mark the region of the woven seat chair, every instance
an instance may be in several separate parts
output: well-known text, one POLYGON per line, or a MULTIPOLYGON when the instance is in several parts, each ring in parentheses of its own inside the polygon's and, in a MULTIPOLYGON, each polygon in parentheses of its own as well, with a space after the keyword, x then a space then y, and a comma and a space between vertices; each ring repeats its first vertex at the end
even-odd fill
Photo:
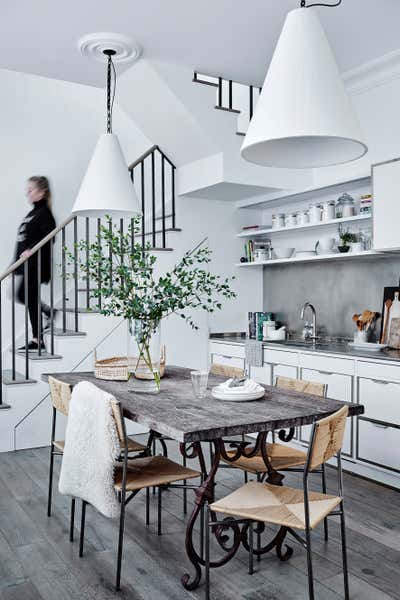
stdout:
MULTIPOLYGON (((186 482, 195 478, 201 478, 201 473, 174 462, 165 456, 149 456, 131 459, 128 451, 129 439, 126 433, 125 422, 123 418, 121 404, 116 400, 113 400, 113 414, 120 438, 121 454, 117 462, 114 475, 114 486, 117 493, 120 505, 118 546, 117 555, 116 590, 120 591, 122 555, 126 505, 142 490, 146 490, 146 524, 148 524, 148 510, 149 490, 156 487, 158 491, 158 521, 157 530, 159 536, 162 532, 161 520, 162 516, 162 491, 169 488, 192 489, 197 489, 199 484, 195 485, 185 485, 176 482, 182 481, 186 482)), ((82 500, 81 525, 80 533, 79 556, 83 556, 87 501, 82 500)), ((90 435, 90 428, 93 424, 88 422, 88 435, 90 435)), ((204 532, 201 531, 201 539, 204 532)))
MULTIPOLYGON (((292 447, 284 443, 272 442, 274 443, 267 443, 267 452, 272 468, 278 471, 302 472, 307 459, 307 452, 292 447)), ((276 387, 293 391, 311 394, 317 396, 326 397, 327 393, 327 385, 321 383, 295 379, 286 377, 278 376, 275 382, 276 387)), ((267 474, 267 469, 261 453, 259 455, 249 458, 244 456, 233 463, 226 463, 231 466, 242 470, 246 473, 251 473, 256 476, 259 481, 264 479, 267 474)), ((320 468, 314 472, 321 474, 322 493, 326 493, 326 477, 325 466, 323 463, 320 468)), ((328 540, 328 524, 326 519, 324 522, 324 534, 325 540, 328 540)), ((252 448, 250 446, 246 451, 251 452, 252 448)), ((234 451, 226 453, 232 456, 234 451)), ((245 480, 247 483, 247 476, 245 480)))
MULTIPOLYGON (((52 406, 52 417, 51 434, 50 455, 49 478, 47 510, 47 515, 51 517, 54 464, 54 456, 62 456, 64 449, 64 440, 55 440, 56 432, 57 412, 68 418, 69 405, 71 397, 71 389, 70 385, 60 381, 53 377, 49 376, 50 395, 52 406)), ((128 438, 128 453, 130 457, 133 454, 139 453, 139 456, 144 455, 149 453, 147 447, 131 438, 128 438)), ((71 505, 70 523, 69 538, 73 542, 74 532, 75 504, 75 499, 71 498, 71 505)), ((119 435, 122 436, 122 423, 117 424, 119 435)), ((114 412, 118 420, 119 413, 119 409, 115 407, 114 412)))
POLYGON ((313 426, 307 457, 303 472, 303 489, 299 489, 254 481, 247 483, 237 490, 207 507, 205 551, 206 600, 210 599, 210 532, 216 527, 237 523, 248 525, 249 573, 253 574, 253 524, 259 522, 277 525, 285 528, 307 551, 307 558, 309 593, 310 600, 314 600, 314 589, 311 544, 311 531, 328 516, 340 516, 345 599, 349 600, 349 592, 343 499, 343 491, 341 457, 341 451, 348 412, 348 407, 344 406, 332 415, 316 422, 313 426), (323 493, 310 492, 308 488, 309 474, 335 456, 337 457, 337 495, 333 496, 323 493), (218 513, 229 515, 222 521, 218 521, 216 517, 218 513), (300 533, 305 533, 305 539, 300 533))

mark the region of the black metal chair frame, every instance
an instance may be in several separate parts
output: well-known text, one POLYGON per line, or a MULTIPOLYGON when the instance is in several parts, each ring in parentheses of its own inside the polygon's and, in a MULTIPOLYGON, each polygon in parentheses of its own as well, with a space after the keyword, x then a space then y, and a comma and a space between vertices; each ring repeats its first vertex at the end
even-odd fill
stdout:
MULTIPOLYGON (((127 452, 128 446, 128 441, 124 419, 121 404, 118 403, 120 413, 123 432, 122 447, 123 451, 117 460, 122 463, 122 479, 121 490, 118 495, 120 506, 118 543, 117 554, 116 591, 121 590, 121 575, 123 544, 125 521, 125 513, 126 507, 141 490, 146 489, 146 525, 149 525, 150 487, 142 488, 135 490, 130 493, 126 490, 129 457, 127 452)), ((157 534, 162 536, 162 491, 171 488, 185 489, 186 493, 188 489, 197 489, 199 485, 182 484, 173 483, 169 484, 161 485, 156 486, 158 491, 158 501, 157 534)), ((79 552, 79 557, 83 556, 85 526, 86 522, 86 509, 89 502, 82 500, 80 533, 79 552)), ((151 431, 147 443, 147 448, 149 451, 153 447, 153 443, 158 436, 155 431, 151 431)), ((200 534, 200 540, 201 548, 203 548, 204 516, 200 534)))
MULTIPOLYGON (((318 424, 314 423, 312 430, 307 456, 307 460, 303 470, 303 483, 305 515, 305 539, 296 531, 291 528, 286 528, 288 533, 298 542, 303 546, 307 552, 307 561, 309 596, 309 600, 315 600, 311 545, 311 534, 310 519, 308 478, 314 471, 310 469, 314 442, 318 424)), ((222 522, 218 520, 207 504, 206 520, 205 543, 205 599, 210 600, 210 533, 213 528, 223 525, 236 524, 244 523, 248 524, 249 564, 249 574, 253 574, 253 525, 254 521, 247 519, 237 519, 233 518, 225 519, 222 522)), ((332 510, 327 517, 336 516, 340 516, 343 573, 344 583, 345 600, 349 600, 349 593, 348 570, 344 507, 343 498, 343 477, 341 457, 341 450, 336 454, 337 462, 337 486, 338 496, 342 498, 338 510, 332 510)))

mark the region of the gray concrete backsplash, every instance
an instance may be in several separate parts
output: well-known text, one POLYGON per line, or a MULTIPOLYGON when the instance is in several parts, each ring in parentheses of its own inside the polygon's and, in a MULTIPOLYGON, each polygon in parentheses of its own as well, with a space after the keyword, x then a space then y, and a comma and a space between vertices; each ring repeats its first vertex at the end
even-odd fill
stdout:
MULTIPOLYGON (((278 265, 264 269, 264 310, 273 312, 278 320, 286 324, 290 331, 301 331, 300 309, 306 300, 310 301, 316 307, 318 332, 332 336, 341 336, 352 337, 356 328, 352 319, 353 313, 359 313, 366 309, 381 312, 383 299, 383 287, 388 286, 398 286, 400 274, 400 257, 389 256, 384 258, 357 259, 353 261, 345 261, 278 265)), ((372 341, 380 332, 380 320, 376 324, 375 335, 370 336, 372 341)))

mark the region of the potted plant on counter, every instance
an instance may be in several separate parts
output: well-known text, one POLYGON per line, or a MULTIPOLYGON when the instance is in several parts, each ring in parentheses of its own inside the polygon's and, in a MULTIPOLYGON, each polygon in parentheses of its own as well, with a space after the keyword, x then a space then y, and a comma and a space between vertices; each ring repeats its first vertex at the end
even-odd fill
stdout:
MULTIPOLYGON (((102 315, 122 317, 126 320, 128 332, 128 369, 130 377, 137 380, 136 390, 158 391, 160 387, 160 325, 162 320, 173 314, 179 315, 194 329, 199 329, 188 312, 199 308, 209 313, 222 308, 221 300, 235 298, 237 294, 230 288, 231 278, 223 278, 209 271, 208 266, 211 261, 212 251, 204 244, 205 240, 184 255, 171 270, 157 276, 156 269, 157 257, 153 254, 149 243, 143 248, 141 243, 135 241, 140 228, 141 218, 133 219, 126 234, 108 219, 106 224, 101 226, 94 242, 83 240, 77 243, 79 267, 84 274, 89 277, 92 285, 91 295, 97 302, 99 311, 102 315)), ((68 260, 72 262, 75 256, 67 251, 68 260)))

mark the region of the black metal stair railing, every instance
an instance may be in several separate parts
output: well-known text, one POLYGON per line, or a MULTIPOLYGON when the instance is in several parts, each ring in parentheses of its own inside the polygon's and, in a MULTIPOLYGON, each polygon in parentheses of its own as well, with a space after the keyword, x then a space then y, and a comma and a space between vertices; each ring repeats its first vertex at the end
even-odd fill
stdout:
MULTIPOLYGON (((249 118, 247 122, 250 122, 253 116, 255 107, 257 101, 257 97, 261 94, 262 88, 257 86, 243 84, 221 77, 202 75, 195 71, 192 80, 195 83, 215 87, 217 90, 217 102, 214 108, 218 110, 228 111, 238 115, 245 111, 249 118), (236 93, 235 95, 236 86, 244 87, 248 88, 247 98, 244 106, 241 97, 236 93)), ((240 131, 236 131, 236 135, 244 136, 246 132, 240 131)))
MULTIPOLYGON (((91 303, 91 283, 89 275, 79 272, 79 264, 90 262, 88 250, 83 257, 78 247, 79 239, 88 242, 97 240, 103 220, 84 217, 70 216, 30 250, 30 257, 21 258, 12 264, 0 277, 0 409, 9 408, 3 401, 3 385, 35 383, 31 376, 31 360, 46 360, 60 358, 55 352, 55 338, 59 336, 75 336, 84 335, 79 329, 79 313, 101 310, 101 296, 94 307, 91 303), (37 340, 45 339, 45 350, 39 342, 38 351, 29 352, 29 321, 36 312, 38 325, 37 340), (50 305, 43 306, 44 293, 42 289, 42 258, 44 249, 48 250, 50 258, 50 275, 46 300, 50 305), (17 284, 24 303, 23 318, 16 312, 17 284), (7 315, 4 290, 6 285, 11 287, 10 308, 7 302, 7 315), (42 320, 43 308, 50 321, 47 329, 43 331, 42 320), (10 353, 3 356, 5 332, 7 336, 10 353), (56 329, 54 324, 57 311, 61 326, 56 329), (67 259, 67 248, 72 260, 67 259), (3 369, 7 362, 8 369, 3 369), (19 275, 22 268, 23 276, 19 275)), ((139 189, 143 213, 141 229, 136 240, 132 227, 132 245, 139 239, 144 247, 150 235, 152 251, 169 251, 166 244, 167 232, 181 230, 176 228, 175 199, 175 167, 158 146, 154 146, 128 167, 133 183, 137 179, 136 170, 140 170, 139 189)), ((124 219, 119 219, 119 230, 124 231, 124 219)), ((111 219, 109 226, 114 227, 111 219)))
POLYGON ((132 179, 141 201, 142 215, 142 222, 139 234, 144 248, 147 238, 151 237, 151 247, 167 251, 172 249, 166 247, 166 233, 171 232, 182 231, 176 227, 176 214, 175 165, 159 147, 155 144, 128 167, 132 179), (150 198, 149 203, 146 198, 150 198))

